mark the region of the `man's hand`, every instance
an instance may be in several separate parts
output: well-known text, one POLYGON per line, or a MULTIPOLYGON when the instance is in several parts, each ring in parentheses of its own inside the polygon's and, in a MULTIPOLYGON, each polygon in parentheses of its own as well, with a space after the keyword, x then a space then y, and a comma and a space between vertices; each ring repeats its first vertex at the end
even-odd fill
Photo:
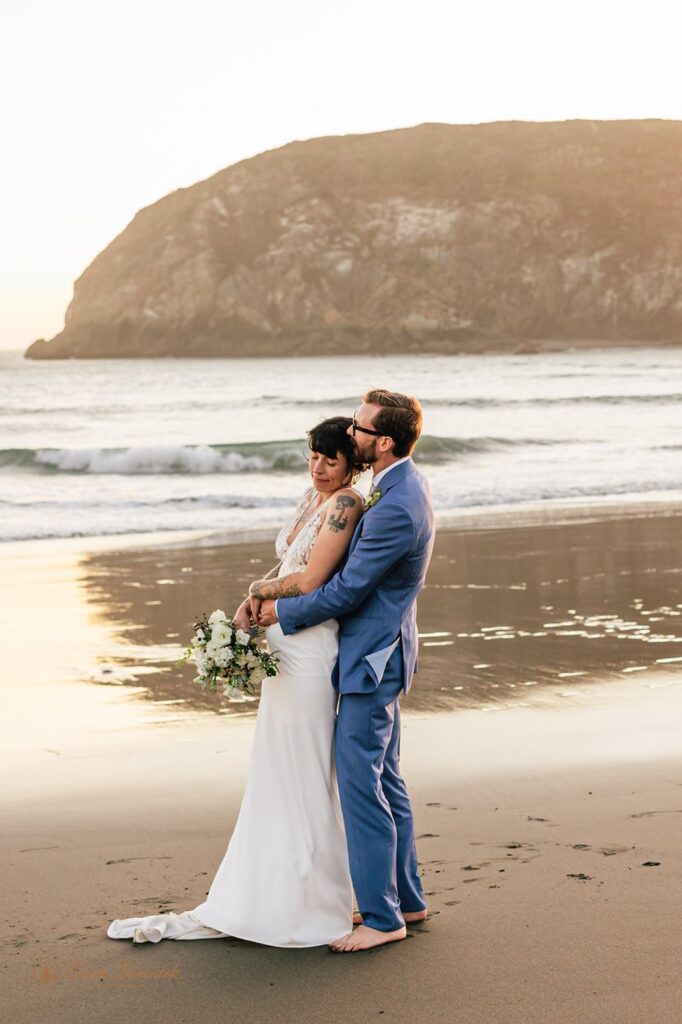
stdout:
POLYGON ((272 625, 279 621, 275 609, 275 601, 273 600, 267 599, 262 601, 258 618, 258 625, 263 627, 272 625))
POLYGON ((235 625, 246 632, 249 632, 252 627, 252 610, 250 597, 247 597, 239 606, 234 616, 235 625))

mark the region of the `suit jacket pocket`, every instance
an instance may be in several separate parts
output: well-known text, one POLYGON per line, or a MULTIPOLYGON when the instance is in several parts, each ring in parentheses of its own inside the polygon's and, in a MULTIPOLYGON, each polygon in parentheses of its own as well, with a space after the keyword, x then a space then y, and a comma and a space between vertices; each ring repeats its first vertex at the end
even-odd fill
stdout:
POLYGON ((365 656, 363 658, 369 665, 371 671, 377 681, 377 685, 381 683, 385 669, 389 659, 400 642, 400 636, 393 643, 382 649, 365 656))

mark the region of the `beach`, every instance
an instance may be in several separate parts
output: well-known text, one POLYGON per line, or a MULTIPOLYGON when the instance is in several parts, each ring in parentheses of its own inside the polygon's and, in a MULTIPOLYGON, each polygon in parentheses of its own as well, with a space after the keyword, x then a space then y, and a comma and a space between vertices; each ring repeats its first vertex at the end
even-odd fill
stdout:
POLYGON ((5 20, 4 300, 0 317, 0 869, 1 1024, 682 1024, 682 242, 679 20, 670 4, 420 2, 336 5, 123 3, 108 11, 82 4, 12 4, 5 20), (395 928, 388 938, 349 922, 395 928))
POLYGON ((106 938, 106 927, 113 918, 192 908, 203 900, 236 821, 255 723, 256 704, 225 704, 192 683, 192 668, 176 666, 195 615, 221 606, 230 614, 248 582, 274 563, 271 536, 228 539, 208 533, 60 539, 3 545, 4 727, 0 810, 6 895, 2 906, 6 1014, 17 1021, 113 1021, 135 1014, 172 1015, 175 1021, 342 1021, 355 1018, 505 1024, 667 1022, 682 1014, 682 992, 678 976, 682 759, 678 723, 682 702, 681 555, 682 517, 674 504, 656 509, 624 505, 580 513, 556 510, 539 521, 485 519, 440 529, 426 587, 419 598, 420 662, 412 691, 403 702, 402 764, 415 807, 419 854, 431 915, 406 941, 366 954, 337 957, 322 948, 292 952, 227 939, 134 946, 106 938))

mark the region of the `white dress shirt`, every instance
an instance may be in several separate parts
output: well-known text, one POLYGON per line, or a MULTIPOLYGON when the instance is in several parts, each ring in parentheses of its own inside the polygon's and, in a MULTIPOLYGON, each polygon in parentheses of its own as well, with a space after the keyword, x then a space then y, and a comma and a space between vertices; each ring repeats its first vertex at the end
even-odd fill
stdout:
POLYGON ((371 487, 377 487, 381 479, 394 468, 409 460, 411 456, 409 455, 400 459, 386 467, 373 477, 371 487))

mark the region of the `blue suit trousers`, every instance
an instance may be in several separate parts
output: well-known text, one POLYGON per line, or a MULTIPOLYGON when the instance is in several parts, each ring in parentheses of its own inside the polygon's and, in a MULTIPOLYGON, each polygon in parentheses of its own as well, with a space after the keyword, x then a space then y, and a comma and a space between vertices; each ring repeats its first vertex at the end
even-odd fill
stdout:
POLYGON ((424 909, 426 905, 419 875, 412 810, 405 783, 400 773, 400 716, 399 695, 403 685, 403 664, 400 644, 390 657, 380 684, 373 693, 346 693, 341 695, 336 727, 336 769, 349 853, 350 870, 359 909, 367 926, 384 931, 391 931, 404 926, 403 911, 412 912, 424 909))

